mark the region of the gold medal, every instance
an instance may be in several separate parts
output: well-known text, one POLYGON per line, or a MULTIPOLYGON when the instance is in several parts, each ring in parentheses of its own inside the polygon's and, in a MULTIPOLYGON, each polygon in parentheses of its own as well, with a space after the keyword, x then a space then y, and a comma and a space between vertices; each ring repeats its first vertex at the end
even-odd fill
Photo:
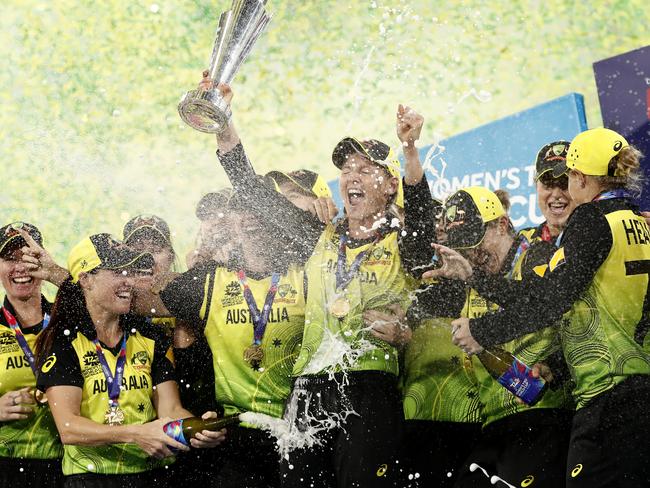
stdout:
POLYGON ((344 296, 340 296, 330 303, 328 308, 330 313, 334 316, 340 319, 344 318, 350 311, 350 303, 348 299, 344 296))
POLYGON ((116 405, 111 405, 105 415, 105 423, 112 426, 121 425, 124 423, 125 417, 124 411, 116 405))
POLYGON ((260 366, 264 356, 264 353, 260 345, 254 344, 245 349, 244 354, 244 359, 256 369, 260 366))

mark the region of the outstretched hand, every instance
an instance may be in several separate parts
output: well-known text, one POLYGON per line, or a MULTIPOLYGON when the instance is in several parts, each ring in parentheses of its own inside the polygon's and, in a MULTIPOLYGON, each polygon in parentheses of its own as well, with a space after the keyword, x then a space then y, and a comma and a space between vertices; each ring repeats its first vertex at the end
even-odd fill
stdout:
POLYGON ((470 279, 473 273, 472 267, 468 260, 458 252, 452 249, 442 245, 433 243, 432 246, 435 250, 441 262, 441 267, 425 272, 422 277, 424 279, 430 279, 445 278, 466 281, 470 279))

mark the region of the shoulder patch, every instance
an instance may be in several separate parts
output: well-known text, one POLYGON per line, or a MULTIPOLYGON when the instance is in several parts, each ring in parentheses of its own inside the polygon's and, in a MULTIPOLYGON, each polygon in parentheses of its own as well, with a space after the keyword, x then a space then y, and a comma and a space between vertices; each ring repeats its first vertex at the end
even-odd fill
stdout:
POLYGON ((544 265, 539 265, 534 267, 533 270, 534 273, 541 277, 545 277, 544 276, 550 265, 546 264, 542 264, 544 265))
POLYGON ((565 263, 565 259, 564 248, 560 247, 554 254, 551 259, 549 263, 549 272, 553 272, 560 266, 565 263))

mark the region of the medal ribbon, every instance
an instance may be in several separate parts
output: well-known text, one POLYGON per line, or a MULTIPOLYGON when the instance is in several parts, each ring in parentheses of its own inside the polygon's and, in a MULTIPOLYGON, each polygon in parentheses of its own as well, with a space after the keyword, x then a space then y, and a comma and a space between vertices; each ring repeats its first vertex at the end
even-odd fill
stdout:
POLYGON ((358 273, 361 263, 371 250, 372 246, 378 242, 379 236, 375 239, 370 247, 357 255, 354 260, 349 269, 346 269, 346 253, 347 235, 341 235, 338 253, 336 276, 336 290, 344 290, 350 283, 358 273))
POLYGON ((246 275, 244 271, 240 270, 237 274, 239 281, 243 288, 243 294, 249 308, 253 325, 254 332, 253 345, 260 346, 263 338, 277 290, 280 277, 280 273, 272 273, 271 285, 267 293, 261 313, 258 308, 253 294, 248 285, 246 275))
POLYGON ((627 198, 631 199, 632 197, 631 193, 624 189, 617 189, 615 190, 605 191, 594 197, 592 201, 598 201, 611 199, 618 198, 627 198))
POLYGON ((121 347, 117 358, 115 374, 112 373, 104 355, 102 347, 97 338, 93 339, 93 343, 95 344, 97 356, 107 382, 107 388, 109 396, 109 407, 117 407, 121 389, 121 385, 124 374, 126 359, 127 332, 124 330, 121 347))
MULTIPOLYGON (((2 311, 10 327, 14 333, 17 341, 24 354, 27 359, 34 374, 36 377, 37 371, 35 357, 16 319, 6 307, 2 307, 2 311)), ((46 329, 49 323, 50 317, 46 312, 43 317, 42 330, 46 329)))
POLYGON ((522 253, 527 250, 530 246, 529 242, 526 238, 522 236, 518 247, 514 257, 511 264, 510 269, 507 275, 507 279, 511 279, 518 260, 522 253))

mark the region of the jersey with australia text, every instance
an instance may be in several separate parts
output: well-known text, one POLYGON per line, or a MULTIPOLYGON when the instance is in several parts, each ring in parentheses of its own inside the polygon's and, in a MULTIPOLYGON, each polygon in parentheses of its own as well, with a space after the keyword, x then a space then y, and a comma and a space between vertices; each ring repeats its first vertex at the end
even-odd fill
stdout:
MULTIPOLYGON (((0 457, 11 458, 44 459, 57 459, 62 457, 63 450, 56 427, 49 408, 47 404, 36 404, 35 413, 25 420, 8 421, 0 423, 0 457)), ((36 387, 36 379, 33 371, 16 338, 15 332, 11 328, 5 319, 4 314, 0 312, 0 396, 26 387, 32 389, 36 387)), ((20 327, 30 349, 34 351, 36 341, 43 327, 43 321, 39 324, 28 328, 20 327)), ((43 296, 41 300, 43 313, 49 313, 51 305, 43 296)), ((13 316, 17 315, 6 297, 3 304, 13 316)))
MULTIPOLYGON (((123 319, 122 328, 128 335, 126 346, 126 363, 119 400, 119 406, 125 414, 124 425, 142 424, 155 420, 157 416, 153 401, 154 386, 164 382, 174 380, 174 376, 170 344, 160 329, 144 320, 132 316, 131 320, 123 319)), ((80 324, 76 327, 71 326, 67 336, 62 333, 57 336, 52 350, 41 366, 38 384, 43 391, 50 387, 64 385, 80 387, 82 391, 80 410, 81 416, 103 425, 109 402, 106 380, 93 341, 96 335, 92 324, 80 324)), ((128 474, 144 472, 169 463, 151 458, 136 444, 123 443, 100 446, 65 445, 63 463, 63 475, 87 473, 110 474, 128 474)), ((102 346, 103 352, 111 372, 115 370, 121 342, 114 348, 102 346)))
MULTIPOLYGON (((261 361, 247 361, 243 355, 253 345, 254 333, 250 310, 244 295, 244 288, 236 270, 229 269, 211 261, 196 267, 182 274, 168 285, 160 295, 166 307, 174 316, 191 324, 201 324, 212 355, 215 380, 214 388, 217 402, 227 415, 247 411, 263 413, 278 418, 282 416, 285 402, 292 385, 291 372, 300 346, 304 324, 305 295, 304 286, 304 273, 302 267, 292 266, 280 276, 264 333, 261 342, 261 361)), ((272 276, 253 276, 249 273, 246 279, 258 310, 262 309, 272 281, 272 276)))

